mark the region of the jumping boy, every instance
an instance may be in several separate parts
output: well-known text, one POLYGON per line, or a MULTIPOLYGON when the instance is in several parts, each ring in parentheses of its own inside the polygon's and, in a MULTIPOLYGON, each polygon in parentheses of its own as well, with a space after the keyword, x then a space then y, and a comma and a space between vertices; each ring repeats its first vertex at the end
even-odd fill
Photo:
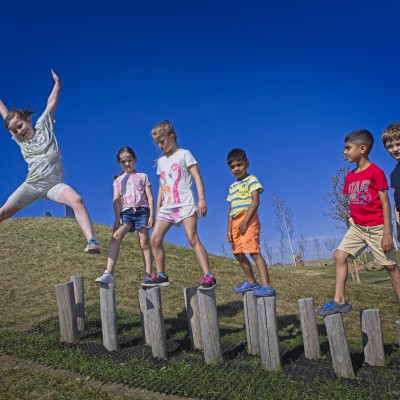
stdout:
POLYGON ((245 152, 240 149, 234 149, 227 155, 227 164, 237 179, 230 187, 227 199, 230 203, 228 219, 227 238, 227 242, 231 245, 235 257, 238 261, 243 270, 246 279, 241 285, 234 287, 234 293, 244 293, 250 291, 254 291, 254 295, 258 297, 271 297, 276 296, 276 292, 270 285, 266 263, 260 251, 260 223, 257 211, 259 204, 259 194, 263 192, 263 187, 255 176, 247 173, 249 166, 249 162, 245 152), (245 254, 250 254, 257 267, 261 279, 262 287, 258 284, 253 273, 251 263, 245 254))
POLYGON ((324 316, 351 311, 352 307, 345 299, 345 287, 348 271, 347 261, 349 256, 357 257, 366 247, 370 248, 376 264, 387 270, 393 287, 400 301, 400 271, 396 263, 396 257, 393 247, 390 205, 388 195, 388 184, 383 171, 375 164, 369 161, 369 154, 373 146, 374 140, 369 130, 356 130, 346 135, 344 154, 348 161, 356 163, 356 168, 346 175, 343 193, 349 196, 350 210, 349 228, 334 255, 336 270, 336 283, 334 299, 318 309, 318 314, 324 316))

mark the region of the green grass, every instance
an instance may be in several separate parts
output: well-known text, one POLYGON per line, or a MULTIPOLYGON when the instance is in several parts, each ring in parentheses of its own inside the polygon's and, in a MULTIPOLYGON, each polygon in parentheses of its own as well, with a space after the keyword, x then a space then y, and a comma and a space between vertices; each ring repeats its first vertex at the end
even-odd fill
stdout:
MULTIPOLYGON (((106 251, 111 233, 111 227, 95 225, 96 233, 103 246, 103 253, 99 255, 83 254, 84 239, 73 219, 34 218, 9 220, 2 223, 0 232, 2 281, 0 317, 0 352, 20 358, 34 360, 44 365, 80 373, 102 381, 114 382, 164 393, 210 399, 225 399, 325 398, 342 399, 397 398, 400 393, 400 376, 390 364, 400 359, 400 353, 396 344, 395 324, 399 307, 386 272, 361 272, 362 287, 348 280, 347 297, 357 311, 344 315, 346 334, 357 371, 357 380, 326 379, 323 374, 315 377, 306 377, 281 371, 272 373, 263 369, 259 357, 249 357, 243 349, 246 343, 241 296, 232 293, 232 287, 244 279, 236 262, 222 257, 210 255, 212 269, 218 281, 217 302, 222 342, 233 349, 218 366, 204 364, 202 353, 190 350, 183 303, 183 288, 196 284, 201 278, 200 269, 191 250, 166 243, 167 269, 172 285, 162 291, 163 312, 166 322, 168 339, 179 344, 178 350, 170 355, 168 361, 156 362, 149 357, 128 357, 122 361, 106 352, 93 355, 85 351, 85 345, 101 346, 101 338, 99 334, 82 338, 77 346, 60 345, 57 324, 54 285, 68 281, 71 275, 83 275, 85 279, 85 296, 88 328, 99 328, 99 290, 93 279, 104 271, 107 256, 106 251), (369 307, 380 308, 389 367, 370 370, 366 368, 359 370, 362 347, 358 309, 369 307)), ((271 281, 277 290, 277 315, 284 370, 297 365, 289 360, 296 360, 303 349, 297 302, 301 297, 314 297, 316 307, 332 297, 334 286, 334 266, 297 268, 285 267, 270 268, 271 281)), ((129 235, 123 243, 115 277, 119 338, 133 338, 139 349, 141 334, 137 293, 143 273, 136 235, 129 235)), ((57 387, 66 387, 74 393, 69 398, 90 399, 97 395, 87 388, 64 379, 61 383, 56 383, 53 376, 46 380, 46 373, 27 372, 20 386, 14 384, 9 370, 5 368, 0 370, 0 398, 56 398, 57 387), (28 397, 29 390, 46 394, 28 397)), ((314 366, 332 375, 326 338, 323 332, 323 319, 317 318, 324 357, 314 366)), ((108 398, 108 394, 102 393, 95 398, 108 398)))

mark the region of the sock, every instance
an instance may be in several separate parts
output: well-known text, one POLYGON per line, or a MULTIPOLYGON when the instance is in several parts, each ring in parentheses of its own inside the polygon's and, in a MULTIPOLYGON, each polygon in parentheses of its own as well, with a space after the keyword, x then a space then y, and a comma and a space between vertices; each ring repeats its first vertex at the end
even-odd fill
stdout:
POLYGON ((204 277, 211 276, 209 277, 213 277, 215 276, 211 273, 207 273, 209 274, 204 274, 204 277))
POLYGON ((166 277, 166 274, 164 273, 158 272, 157 275, 162 277, 166 277))

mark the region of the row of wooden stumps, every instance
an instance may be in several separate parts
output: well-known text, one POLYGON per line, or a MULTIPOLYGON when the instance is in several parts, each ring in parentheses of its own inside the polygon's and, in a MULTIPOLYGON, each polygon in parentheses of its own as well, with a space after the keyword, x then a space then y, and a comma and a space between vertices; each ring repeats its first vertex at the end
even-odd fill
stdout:
MULTIPOLYGON (((275 297, 255 297, 252 291, 243 295, 244 312, 248 354, 260 355, 263 366, 269 370, 278 370, 281 366, 275 297)), ((204 351, 205 362, 210 363, 217 362, 222 359, 220 336, 215 295, 215 290, 201 291, 196 287, 184 288, 184 297, 191 341, 193 349, 204 351)), ((58 307, 61 341, 75 343, 78 339, 79 333, 85 330, 84 292, 83 278, 74 276, 70 282, 55 286, 58 307)), ((143 338, 147 346, 151 346, 153 357, 167 359, 167 340, 162 308, 160 287, 145 289, 139 289, 138 293, 140 306, 143 338)), ((339 377, 354 378, 354 373, 346 338, 341 314, 335 314, 324 318, 334 371, 339 377)), ((380 313, 379 309, 368 309, 361 312, 361 328, 365 362, 373 366, 384 366, 384 347, 380 313)), ((118 350, 118 341, 114 286, 113 284, 100 284, 100 301, 103 341, 104 347, 110 351, 118 350)), ((321 354, 313 298, 302 298, 298 302, 305 357, 309 359, 318 359, 321 354)), ((397 337, 400 346, 400 319, 396 324, 397 337)))

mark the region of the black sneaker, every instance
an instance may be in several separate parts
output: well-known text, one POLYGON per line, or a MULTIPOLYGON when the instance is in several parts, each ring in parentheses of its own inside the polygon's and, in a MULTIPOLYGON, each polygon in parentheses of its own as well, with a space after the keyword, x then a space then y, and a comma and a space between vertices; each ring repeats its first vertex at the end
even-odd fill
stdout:
POLYGON ((146 282, 143 282, 142 285, 144 287, 154 287, 165 286, 169 286, 170 284, 168 277, 169 276, 161 276, 157 274, 154 274, 150 280, 146 282))
POLYGON ((199 286, 198 287, 199 290, 210 290, 216 287, 216 281, 214 277, 208 275, 204 277, 203 278, 201 281, 199 286))

